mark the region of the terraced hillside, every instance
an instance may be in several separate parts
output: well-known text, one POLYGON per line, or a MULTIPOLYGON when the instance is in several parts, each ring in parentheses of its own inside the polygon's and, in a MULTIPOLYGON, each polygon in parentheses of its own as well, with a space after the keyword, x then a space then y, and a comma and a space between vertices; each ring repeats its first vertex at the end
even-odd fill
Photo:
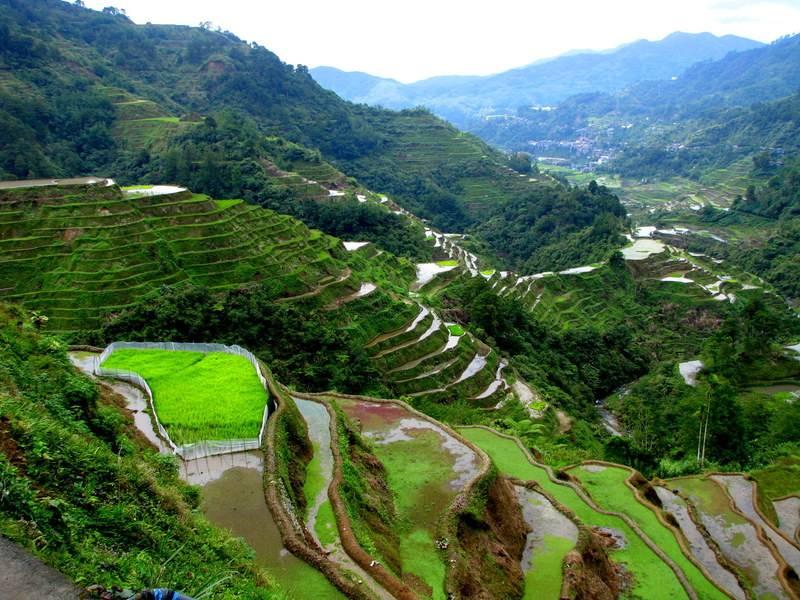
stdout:
POLYGON ((301 295, 340 277, 345 271, 346 252, 339 241, 309 229, 295 219, 235 200, 215 200, 177 188, 164 188, 123 190, 113 185, 108 187, 92 186, 5 190, 0 201, 0 247, 4 258, 0 273, 1 297, 47 313, 52 330, 67 331, 99 325, 105 316, 133 303, 141 295, 162 285, 187 281, 216 290, 226 290, 257 282, 274 281, 283 296, 301 295))
MULTIPOLYGON (((628 574, 631 593, 644 598, 796 598, 796 574, 786 564, 793 561, 798 549, 756 514, 746 515, 733 496, 726 496, 723 477, 676 479, 653 487, 639 474, 618 465, 594 462, 584 463, 563 472, 556 472, 534 460, 516 440, 484 428, 460 428, 460 433, 486 451, 501 471, 528 484, 539 493, 539 505, 550 503, 580 527, 587 527, 609 539, 610 556, 628 574)), ((567 542, 558 545, 553 537, 549 542, 532 546, 533 565, 538 554, 543 562, 558 548, 559 556, 566 557, 571 545, 567 542)), ((564 539, 564 527, 548 523, 564 539)), ((744 495, 752 502, 750 487, 744 495)), ((559 597, 551 592, 548 597, 559 597)))
POLYGON ((555 205, 559 191, 541 184, 552 179, 534 173, 529 164, 517 165, 523 173, 512 171, 510 158, 471 135, 459 131, 425 110, 396 112, 349 103, 317 85, 304 66, 287 65, 266 48, 243 41, 230 32, 215 32, 203 28, 134 23, 121 13, 99 12, 58 0, 35 0, 35 10, 25 3, 12 0, 0 8, 11 39, 24 41, 3 46, 0 57, 8 75, 0 89, 0 110, 16 132, 16 150, 9 145, 0 149, 0 178, 71 176, 80 171, 113 172, 122 183, 171 182, 216 197, 241 198, 291 212, 279 203, 339 196, 362 185, 394 196, 396 200, 442 228, 459 232, 486 221, 509 202, 527 202, 583 230, 591 224, 580 220, 586 207, 555 205), (19 52, 29 38, 38 40, 42 52, 19 52))

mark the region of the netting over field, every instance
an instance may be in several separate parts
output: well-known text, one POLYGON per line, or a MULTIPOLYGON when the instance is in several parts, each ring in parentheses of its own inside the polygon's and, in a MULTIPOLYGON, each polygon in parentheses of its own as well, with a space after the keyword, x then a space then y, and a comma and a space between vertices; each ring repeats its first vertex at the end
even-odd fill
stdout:
POLYGON ((115 378, 135 385, 142 389, 147 395, 157 431, 175 453, 185 460, 190 460, 210 456, 254 450, 260 448, 269 414, 269 401, 265 402, 258 438, 215 440, 207 440, 179 445, 173 442, 167 431, 160 422, 155 407, 153 392, 145 379, 135 372, 101 367, 102 363, 116 351, 126 349, 176 351, 203 353, 222 353, 240 356, 248 360, 255 370, 265 394, 270 397, 266 379, 262 373, 258 360, 251 352, 237 345, 228 346, 223 344, 205 343, 143 342, 114 342, 105 348, 101 354, 94 359, 93 372, 98 376, 115 378))

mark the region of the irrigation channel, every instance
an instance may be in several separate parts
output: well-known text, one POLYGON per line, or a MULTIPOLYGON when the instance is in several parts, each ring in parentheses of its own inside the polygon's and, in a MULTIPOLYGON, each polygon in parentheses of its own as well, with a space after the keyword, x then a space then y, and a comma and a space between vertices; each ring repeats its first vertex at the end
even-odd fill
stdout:
MULTIPOLYGON (((188 483, 201 486, 201 510, 211 522, 230 531, 234 536, 241 537, 254 550, 256 562, 267 569, 291 598, 302 600, 306 598, 345 599, 344 595, 330 583, 322 573, 288 551, 282 544, 280 533, 264 498, 263 477, 263 460, 260 451, 253 450, 187 459, 176 456, 181 477, 188 483)), ((172 454, 172 449, 158 434, 150 415, 147 399, 141 389, 127 382, 106 379, 107 384, 124 398, 127 409, 131 411, 135 426, 161 453, 172 454)), ((93 377, 97 354, 82 352, 70 352, 70 359, 80 370, 93 377)))

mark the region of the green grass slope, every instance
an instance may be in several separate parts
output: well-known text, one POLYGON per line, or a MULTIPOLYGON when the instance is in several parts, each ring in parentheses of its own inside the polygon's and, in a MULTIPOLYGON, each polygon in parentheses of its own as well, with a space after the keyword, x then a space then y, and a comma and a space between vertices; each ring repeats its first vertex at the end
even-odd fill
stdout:
POLYGON ((292 296, 311 291, 320 281, 340 276, 346 267, 341 259, 347 256, 339 241, 307 227, 290 217, 243 203, 218 203, 205 196, 183 192, 171 195, 151 196, 122 192, 114 186, 106 188, 43 188, 6 191, 0 200, 0 229, 2 233, 0 279, 0 296, 47 313, 52 329, 66 331, 98 326, 105 316, 133 303, 136 299, 162 285, 186 281, 220 291, 255 283, 272 282, 279 295, 292 296))
POLYGON ((180 481, 173 460, 157 454, 134 430, 128 416, 117 404, 122 399, 75 372, 58 342, 34 332, 24 311, 4 304, 0 306, 0 488, 0 533, 24 546, 83 587, 95 584, 140 590, 155 586, 173 587, 195 597, 210 593, 214 598, 285 598, 264 572, 255 567, 250 549, 211 525, 195 511, 198 494, 180 481))

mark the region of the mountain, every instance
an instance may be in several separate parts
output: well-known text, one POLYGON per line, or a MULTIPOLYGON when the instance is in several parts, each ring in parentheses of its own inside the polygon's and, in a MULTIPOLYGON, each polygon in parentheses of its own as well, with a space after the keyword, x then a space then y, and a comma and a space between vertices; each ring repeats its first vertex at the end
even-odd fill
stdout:
POLYGON ((728 55, 717 61, 706 61, 692 66, 675 80, 644 81, 612 94, 599 92, 571 96, 549 112, 520 107, 512 119, 485 121, 473 131, 492 144, 510 149, 575 157, 574 147, 579 139, 584 161, 594 161, 601 156, 614 157, 609 169, 637 178, 671 174, 687 175, 696 174, 711 166, 723 167, 734 161, 767 150, 780 154, 798 151, 798 83, 800 79, 800 34, 780 39, 767 46, 728 55))
POLYGON ((719 59, 731 52, 738 52, 762 46, 759 42, 731 35, 718 37, 708 33, 693 34, 676 32, 659 41, 639 40, 606 52, 571 53, 494 75, 482 77, 435 77, 410 84, 406 84, 361 73, 348 73, 329 67, 320 67, 310 70, 315 79, 344 98, 357 102, 397 109, 422 105, 460 127, 469 127, 476 119, 491 114, 513 112, 519 106, 553 105, 573 94, 597 91, 612 92, 643 80, 676 78, 689 66, 700 61, 719 59))
POLYGON ((301 216, 297 201, 309 198, 302 185, 285 188, 287 170, 306 180, 326 185, 308 192, 319 199, 363 186, 392 195, 401 204, 442 229, 459 232, 478 225, 507 202, 531 196, 542 184, 553 190, 553 199, 562 193, 551 179, 531 173, 529 164, 519 172, 512 170, 507 156, 423 110, 394 111, 351 104, 319 86, 304 68, 287 65, 266 48, 245 43, 229 33, 198 28, 166 25, 137 25, 116 11, 96 12, 58 0, 0 1, 0 65, 7 74, 0 88, 0 124, 11 134, 0 139, 0 176, 7 178, 70 176, 81 174, 112 175, 122 183, 174 183, 218 197, 236 197, 301 216))

